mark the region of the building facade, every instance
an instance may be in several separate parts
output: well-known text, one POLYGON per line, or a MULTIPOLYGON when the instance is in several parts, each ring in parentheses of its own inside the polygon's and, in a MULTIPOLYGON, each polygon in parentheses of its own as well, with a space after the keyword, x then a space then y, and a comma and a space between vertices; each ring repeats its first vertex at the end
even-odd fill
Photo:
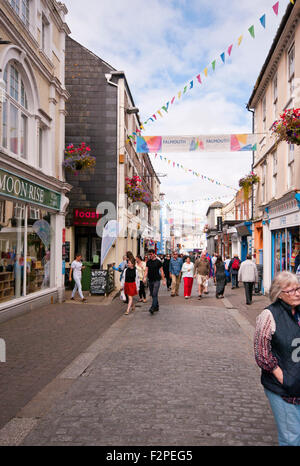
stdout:
POLYGON ((255 250, 260 253, 260 260, 264 267, 264 287, 267 292, 276 273, 283 270, 289 270, 294 271, 294 259, 300 250, 300 205, 299 201, 300 179, 300 147, 283 142, 277 144, 271 130, 273 124, 286 109, 300 108, 300 4, 298 0, 294 5, 289 4, 247 106, 254 111, 254 129, 255 133, 261 134, 255 154, 254 169, 260 180, 255 190, 255 208, 254 213, 255 221, 254 228, 255 250))
POLYGON ((30 309, 35 306, 63 299, 64 289, 64 277, 62 251, 66 207, 68 202, 66 194, 72 187, 65 182, 62 163, 65 143, 64 135, 65 125, 65 103, 68 97, 64 82, 65 66, 65 40, 70 31, 65 23, 66 7, 61 3, 54 0, 1 0, 0 19, 0 78, 1 92, 0 115, 0 244, 1 251, 0 266, 0 318, 30 309))
MULTIPOLYGON (((110 264, 119 264, 127 250, 143 255, 147 249, 154 248, 159 238, 159 202, 160 182, 153 168, 148 154, 137 154, 135 143, 136 136, 132 136, 140 126, 139 111, 135 106, 124 72, 118 71, 77 42, 68 37, 66 48, 66 86, 71 96, 67 104, 66 135, 66 143, 76 146, 83 142, 90 146, 92 155, 96 157, 96 167, 91 171, 81 173, 77 175, 67 172, 67 179, 73 188, 69 196, 70 200, 67 218, 67 239, 69 254, 69 261, 73 260, 75 252, 81 253, 84 261, 93 263, 95 268, 100 268, 100 264, 103 228, 109 220, 116 220, 120 228, 117 240, 106 256, 103 266, 105 268, 110 264), (136 176, 145 193, 146 204, 139 202, 130 197, 128 186, 136 176)), ((119 285, 118 276, 114 284, 119 285)))

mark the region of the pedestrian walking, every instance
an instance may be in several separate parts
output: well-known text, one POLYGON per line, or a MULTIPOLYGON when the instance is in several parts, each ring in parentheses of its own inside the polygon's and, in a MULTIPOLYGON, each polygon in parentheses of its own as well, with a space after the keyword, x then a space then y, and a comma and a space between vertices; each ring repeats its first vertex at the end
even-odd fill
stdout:
POLYGON ((171 280, 169 269, 170 271, 170 262, 171 258, 170 254, 167 254, 163 262, 163 266, 164 274, 166 278, 167 286, 168 291, 172 290, 171 289, 172 278, 171 280))
POLYGON ((181 279, 181 271, 183 263, 182 257, 178 257, 178 253, 175 251, 173 254, 173 256, 170 261, 169 274, 169 275, 172 280, 171 289, 171 295, 172 297, 179 296, 179 290, 181 279))
POLYGON ((146 266, 145 274, 144 279, 144 284, 148 278, 150 294, 152 298, 152 304, 149 311, 152 315, 155 312, 159 311, 158 295, 160 287, 161 279, 166 286, 166 282, 163 270, 163 266, 162 263, 157 257, 154 250, 150 250, 148 253, 148 260, 146 266))
POLYGON ((206 255, 206 253, 202 253, 199 260, 198 258, 196 262, 195 261, 195 265, 194 269, 195 273, 194 278, 197 278, 198 286, 198 298, 201 299, 202 295, 205 290, 206 282, 208 281, 210 273, 210 262, 206 255))
POLYGON ((133 302, 133 298, 138 294, 139 290, 140 283, 139 276, 138 272, 135 266, 136 265, 134 257, 133 258, 128 259, 128 266, 125 270, 123 276, 121 284, 122 289, 123 289, 125 294, 128 298, 128 302, 127 309, 124 315, 129 315, 130 311, 135 309, 135 306, 133 302))
POLYGON ((300 362, 299 353, 300 331, 300 287, 297 277, 290 272, 285 271, 278 274, 273 281, 270 290, 270 297, 272 304, 263 311, 258 317, 256 323, 254 351, 256 362, 262 370, 261 381, 270 404, 276 422, 278 433, 278 441, 280 446, 300 446, 300 362))
POLYGON ((238 274, 238 282, 242 281, 244 285, 246 298, 246 304, 251 306, 252 302, 253 288, 255 283, 258 283, 258 273, 256 265, 252 260, 252 256, 247 254, 247 258, 241 265, 238 274))
POLYGON ((231 260, 229 256, 226 256, 226 258, 224 262, 225 266, 226 281, 228 284, 231 280, 229 268, 229 263, 230 265, 231 260))
POLYGON ((231 276, 232 288, 232 289, 239 288, 238 278, 238 274, 241 262, 237 254, 235 254, 230 263, 228 267, 231 276))
POLYGON ((214 266, 214 279, 216 286, 216 298, 219 299, 224 298, 224 293, 227 280, 226 281, 225 265, 223 261, 221 256, 218 256, 214 266))
POLYGON ((144 282, 144 278, 146 266, 146 264, 142 259, 140 255, 137 255, 136 260, 136 266, 139 276, 140 283, 139 286, 139 296, 140 300, 138 301, 146 303, 147 302, 146 297, 146 292, 144 282))
POLYGON ((72 292, 71 300, 75 300, 75 295, 77 290, 82 302, 86 302, 87 301, 84 297, 83 293, 82 292, 82 286, 81 282, 82 276, 82 272, 85 268, 82 263, 82 258, 81 254, 77 253, 75 257, 75 260, 72 262, 69 275, 69 280, 71 283, 72 279, 72 274, 73 272, 73 277, 75 284, 74 288, 72 292))
POLYGON ((194 276, 194 265, 191 260, 191 256, 188 256, 185 262, 182 267, 182 275, 184 283, 184 295, 185 299, 189 299, 191 296, 193 284, 194 276))

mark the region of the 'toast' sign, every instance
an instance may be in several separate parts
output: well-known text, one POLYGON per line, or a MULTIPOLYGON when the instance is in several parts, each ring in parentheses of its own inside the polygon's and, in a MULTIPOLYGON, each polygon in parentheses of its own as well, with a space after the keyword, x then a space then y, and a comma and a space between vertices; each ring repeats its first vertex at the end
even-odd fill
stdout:
POLYGON ((96 226, 98 222, 102 215, 99 213, 97 213, 95 209, 74 209, 74 226, 96 226))

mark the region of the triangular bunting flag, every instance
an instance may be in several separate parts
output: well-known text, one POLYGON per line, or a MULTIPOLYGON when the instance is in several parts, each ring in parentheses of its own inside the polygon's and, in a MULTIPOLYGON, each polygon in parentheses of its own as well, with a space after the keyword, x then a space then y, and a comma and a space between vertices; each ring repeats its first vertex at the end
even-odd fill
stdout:
POLYGON ((290 1, 294 6, 294 0, 290 0, 290 1))
POLYGON ((223 62, 224 64, 225 62, 225 53, 223 53, 220 55, 223 62))
POLYGON ((201 85, 202 83, 201 76, 200 73, 197 77, 197 79, 201 85))
POLYGON ((260 21, 263 27, 265 28, 266 26, 266 15, 264 14, 260 19, 260 21))
POLYGON ((250 34, 253 38, 255 38, 255 34, 254 25, 252 25, 248 30, 250 34))
POLYGON ((241 35, 238 40, 238 46, 240 46, 243 39, 243 35, 241 35))
POLYGON ((208 68, 205 68, 204 71, 205 76, 207 77, 208 73, 208 68))
POLYGON ((212 67, 215 72, 216 61, 215 59, 212 63, 212 67))
POLYGON ((175 100, 176 97, 174 96, 171 101, 171 104, 173 104, 175 100))
POLYGON ((233 44, 229 46, 228 51, 228 55, 230 56, 232 51, 233 45, 233 44))
POLYGON ((279 0, 277 3, 272 6, 274 7, 272 7, 275 14, 278 15, 279 9, 279 0))

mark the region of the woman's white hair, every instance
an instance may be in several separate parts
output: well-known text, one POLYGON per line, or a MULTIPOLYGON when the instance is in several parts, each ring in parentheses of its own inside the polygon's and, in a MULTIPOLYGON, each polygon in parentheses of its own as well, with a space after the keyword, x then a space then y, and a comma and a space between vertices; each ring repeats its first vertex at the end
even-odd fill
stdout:
POLYGON ((274 279, 271 285, 269 295, 271 301, 274 302, 277 300, 281 292, 286 288, 292 285, 299 285, 299 283, 298 279, 296 275, 290 272, 286 271, 277 274, 274 279))

